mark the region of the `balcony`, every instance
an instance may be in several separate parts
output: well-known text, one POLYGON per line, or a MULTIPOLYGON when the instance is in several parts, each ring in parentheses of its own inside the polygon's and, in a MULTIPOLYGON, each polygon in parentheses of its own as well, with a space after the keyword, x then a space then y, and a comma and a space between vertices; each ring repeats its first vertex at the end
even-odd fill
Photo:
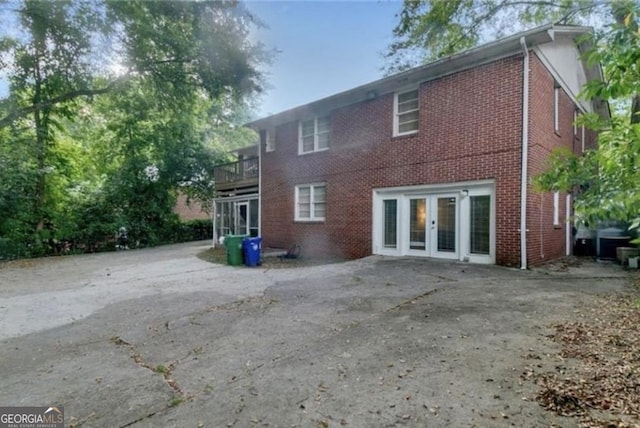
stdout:
POLYGON ((237 194, 257 192, 259 167, 259 157, 252 157, 235 162, 215 166, 213 170, 215 184, 217 192, 221 196, 225 194, 229 195, 233 193, 237 194))

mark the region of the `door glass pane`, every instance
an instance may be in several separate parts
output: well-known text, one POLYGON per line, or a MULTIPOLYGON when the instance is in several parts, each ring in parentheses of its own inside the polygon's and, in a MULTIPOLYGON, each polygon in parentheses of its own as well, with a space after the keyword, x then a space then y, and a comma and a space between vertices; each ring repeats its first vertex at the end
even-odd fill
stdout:
POLYGON ((470 252, 476 254, 490 254, 490 196, 486 195, 484 196, 471 196, 470 201, 470 252))
POLYGON ((248 204, 244 203, 237 205, 237 227, 236 234, 248 234, 247 221, 247 216, 248 204))
POLYGON ((426 218, 427 214, 426 207, 426 199, 412 199, 410 202, 410 249, 415 249, 422 250, 426 249, 426 218))
POLYGON ((445 197, 443 198, 439 198, 437 203, 438 207, 437 234, 437 250, 441 252, 456 252, 456 197, 445 197))
POLYGON ((384 225, 384 229, 383 233, 384 239, 383 246, 386 248, 397 248, 397 200, 383 200, 384 208, 384 217, 383 221, 384 225))
POLYGON ((258 202, 257 198, 249 201, 249 226, 250 236, 254 237, 258 236, 258 202))
POLYGON ((234 225, 233 221, 234 217, 232 208, 233 206, 231 202, 217 202, 218 228, 218 236, 221 237, 230 234, 234 234, 234 225))
POLYGON ((236 233, 235 222, 235 207, 233 202, 230 202, 226 204, 225 211, 226 216, 225 225, 227 229, 229 234, 234 234, 236 233))

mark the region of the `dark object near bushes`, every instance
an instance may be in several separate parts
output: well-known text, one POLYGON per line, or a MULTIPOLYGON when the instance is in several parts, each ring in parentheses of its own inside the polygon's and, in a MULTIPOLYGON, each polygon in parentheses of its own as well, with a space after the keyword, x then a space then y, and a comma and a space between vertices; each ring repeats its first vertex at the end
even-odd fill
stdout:
POLYGON ((279 258, 286 259, 296 259, 299 257, 300 251, 300 246, 296 244, 295 244, 288 250, 286 254, 279 256, 279 258))

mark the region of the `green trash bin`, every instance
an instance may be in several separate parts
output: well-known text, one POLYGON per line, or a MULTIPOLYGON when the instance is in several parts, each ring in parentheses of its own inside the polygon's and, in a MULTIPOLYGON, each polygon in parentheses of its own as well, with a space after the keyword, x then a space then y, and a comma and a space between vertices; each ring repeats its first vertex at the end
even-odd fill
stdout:
POLYGON ((250 235, 226 235, 225 238, 224 243, 226 250, 227 257, 227 261, 228 265, 234 266, 238 266, 243 264, 243 247, 242 243, 243 239, 248 237, 250 235))

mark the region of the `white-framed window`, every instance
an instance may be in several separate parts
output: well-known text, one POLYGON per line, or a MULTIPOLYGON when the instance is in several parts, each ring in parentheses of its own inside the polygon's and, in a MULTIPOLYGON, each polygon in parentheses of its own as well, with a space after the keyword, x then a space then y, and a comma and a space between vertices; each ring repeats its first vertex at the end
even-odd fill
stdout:
POLYGON ((268 131, 269 130, 261 129, 259 133, 260 139, 260 144, 265 147, 265 151, 268 152, 272 152, 275 150, 275 146, 274 141, 270 134, 268 131))
POLYGON ((326 213, 326 185, 322 183, 298 185, 295 188, 295 221, 324 221, 326 213))
POLYGON ((299 154, 303 154, 321 151, 329 149, 330 137, 330 118, 327 116, 304 120, 299 122, 299 154))
POLYGON ((578 115, 578 111, 576 110, 574 110, 573 123, 573 129, 574 137, 577 137, 577 133, 578 127, 577 123, 578 115))
POLYGON ((553 193, 553 225, 556 226, 560 226, 559 209, 559 205, 560 195, 557 191, 553 193))
POLYGON ((394 135, 396 136, 409 134, 419 132, 419 112, 420 108, 419 97, 419 89, 415 89, 409 91, 396 93, 394 99, 394 135))
POLYGON ((555 132, 559 132, 559 111, 560 107, 559 102, 560 104, 560 87, 556 85, 554 88, 554 103, 553 107, 554 117, 554 130, 555 132))

